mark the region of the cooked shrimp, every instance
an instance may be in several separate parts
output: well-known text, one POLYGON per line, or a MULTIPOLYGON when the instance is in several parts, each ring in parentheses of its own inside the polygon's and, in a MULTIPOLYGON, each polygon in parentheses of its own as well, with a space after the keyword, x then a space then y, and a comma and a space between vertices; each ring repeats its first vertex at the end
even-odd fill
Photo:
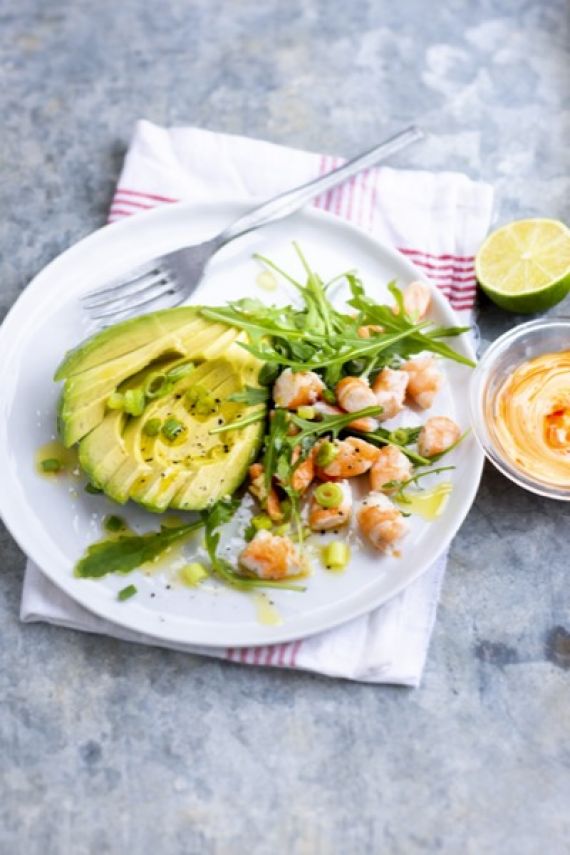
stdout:
POLYGON ((344 378, 338 382, 335 388, 335 393, 339 406, 346 412, 355 412, 364 408, 378 405, 374 393, 366 381, 358 377, 353 377, 349 376, 344 378))
POLYGON ((263 466, 259 463, 254 463, 249 468, 250 483, 249 488, 250 493, 256 498, 272 520, 277 522, 282 520, 284 516, 282 511, 278 494, 273 485, 267 490, 265 483, 263 466))
POLYGON ((373 334, 381 334, 385 331, 383 327, 379 325, 371 324, 358 327, 357 334, 360 338, 366 339, 370 338, 373 334))
POLYGON ((377 457, 379 449, 375 446, 357 437, 349 437, 343 440, 337 440, 333 443, 337 452, 333 460, 325 466, 318 467, 318 446, 316 447, 317 475, 322 480, 337 479, 343 479, 358 476, 368 471, 377 457))
POLYGON ((440 389, 443 381, 443 376, 436 364, 433 356, 427 355, 409 361, 403 364, 402 368, 407 374, 409 378, 407 389, 408 399, 423 409, 431 407, 437 393, 440 389))
MULTIPOLYGON (((364 418, 356 419, 349 423, 348 427, 361 432, 371 432, 377 429, 379 423, 378 419, 371 417, 362 417, 364 418)), ((313 406, 318 413, 328 415, 340 415, 344 412, 340 408, 322 401, 317 401, 313 406)))
POLYGON ((441 453, 449 449, 459 438, 461 434, 460 428, 454 421, 447 417, 432 417, 427 420, 420 432, 418 439, 418 450, 420 455, 428 458, 441 453))
POLYGON ((239 559, 242 567, 262 579, 272 579, 277 580, 302 573, 304 569, 298 551, 290 539, 284 536, 276 536, 265 530, 260 530, 242 552, 239 559))
POLYGON ((324 384, 318 375, 311 371, 293 373, 291 369, 287 368, 278 377, 273 388, 273 398, 277 406, 290 409, 295 409, 300 406, 309 405, 315 402, 324 388, 324 384))
MULTIPOLYGON (((290 482, 292 489, 297 491, 301 494, 305 492, 312 482, 315 476, 314 449, 311 449, 311 451, 305 459, 294 468, 290 482)), ((301 452, 298 446, 293 449, 292 462, 296 463, 299 459, 301 452)))
MULTIPOLYGON (((419 281, 414 281, 407 286, 403 291, 403 301, 406 314, 416 322, 423 319, 428 313, 431 303, 431 286, 426 283, 419 281)), ((393 309, 393 313, 397 315, 400 307, 396 306, 393 309)))
POLYGON ((317 500, 314 495, 312 496, 308 519, 310 528, 314 531, 328 531, 344 525, 350 521, 352 510, 352 492, 350 486, 347 481, 340 481, 335 483, 335 487, 337 486, 341 489, 342 495, 341 501, 337 507, 327 508, 323 507, 317 500))
POLYGON ((371 493, 361 504, 357 514, 357 519, 360 530, 373 547, 379 550, 385 550, 392 544, 406 534, 408 526, 400 511, 393 504, 388 497, 380 493, 371 493))
POLYGON ((407 373, 403 371, 391 369, 386 366, 377 376, 372 386, 376 401, 382 408, 382 412, 379 416, 380 421, 384 421, 397 415, 403 408, 409 377, 407 373))
POLYGON ((371 489, 374 491, 381 491, 387 494, 394 492, 397 488, 384 487, 390 482, 402 482, 407 481, 410 477, 412 468, 412 464, 406 455, 395 446, 387 445, 379 450, 378 457, 371 468, 369 473, 371 489))

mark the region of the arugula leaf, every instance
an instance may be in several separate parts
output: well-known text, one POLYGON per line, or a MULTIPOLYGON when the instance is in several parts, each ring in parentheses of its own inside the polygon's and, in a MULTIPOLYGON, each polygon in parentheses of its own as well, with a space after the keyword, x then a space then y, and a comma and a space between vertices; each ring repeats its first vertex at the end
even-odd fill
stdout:
POLYGON ((100 578, 110 573, 118 573, 125 574, 156 558, 172 544, 186 537, 203 526, 203 521, 198 521, 190 524, 171 528, 165 528, 158 532, 153 532, 142 535, 130 535, 122 536, 114 540, 106 540, 95 543, 89 546, 84 555, 76 565, 74 573, 79 578, 100 578))
POLYGON ((228 401, 249 404, 247 405, 252 405, 260 403, 265 403, 270 397, 270 390, 266 387, 252 387, 246 385, 242 391, 229 396, 228 401))
POLYGON ((392 431, 388 432, 388 438, 394 443, 402 445, 414 444, 418 440, 422 427, 403 427, 397 428, 392 431))
MULTIPOLYGON (((353 298, 347 302, 353 307, 360 311, 366 323, 371 323, 381 325, 387 330, 397 330, 408 329, 408 335, 399 349, 398 355, 405 357, 424 351, 430 351, 457 362, 474 368, 474 362, 437 339, 447 336, 447 329, 451 330, 451 336, 456 334, 457 327, 431 329, 431 336, 429 330, 425 330, 426 324, 413 324, 401 311, 398 315, 394 315, 390 307, 385 305, 379 305, 357 288, 353 292, 353 298)), ((392 286, 392 293, 397 292, 396 287, 392 286)))
POLYGON ((402 451, 410 460, 415 466, 420 467, 431 465, 431 459, 425 458, 417 453, 412 451, 403 443, 395 441, 391 432, 379 428, 373 432, 366 432, 350 431, 356 435, 359 436, 372 444, 382 447, 386 445, 393 445, 402 451))
POLYGON ((406 503, 410 501, 407 497, 405 492, 405 488, 412 484, 416 484, 421 479, 429 475, 436 475, 446 471, 450 471, 456 468, 453 466, 447 466, 432 469, 420 472, 409 478, 404 481, 394 481, 386 482, 382 488, 395 489, 398 491, 394 494, 394 498, 401 502, 406 503))
POLYGON ((238 420, 217 427, 210 430, 208 434, 213 435, 232 430, 241 429, 251 424, 265 420, 266 416, 266 412, 264 408, 263 410, 259 410, 238 420))
POLYGON ((440 460, 449 453, 455 449, 464 441, 467 436, 471 431, 468 428, 453 444, 443 451, 437 454, 433 455, 429 458, 430 463, 438 462, 440 460))

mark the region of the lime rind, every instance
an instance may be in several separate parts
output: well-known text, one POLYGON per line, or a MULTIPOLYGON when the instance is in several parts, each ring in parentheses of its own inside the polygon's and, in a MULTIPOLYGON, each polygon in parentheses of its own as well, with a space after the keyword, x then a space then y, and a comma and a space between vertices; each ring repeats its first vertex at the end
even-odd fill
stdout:
POLYGON ((490 235, 478 252, 475 262, 475 272, 483 291, 499 306, 513 312, 528 313, 542 311, 560 302, 570 292, 570 231, 562 222, 534 218, 507 224, 490 235))

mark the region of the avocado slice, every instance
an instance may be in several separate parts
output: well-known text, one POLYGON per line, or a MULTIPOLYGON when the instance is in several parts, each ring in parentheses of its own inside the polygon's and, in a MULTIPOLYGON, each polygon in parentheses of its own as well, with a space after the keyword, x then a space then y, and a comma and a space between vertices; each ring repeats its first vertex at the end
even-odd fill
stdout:
POLYGON ((249 355, 235 343, 246 338, 239 330, 220 323, 213 323, 198 316, 196 307, 186 307, 182 309, 164 310, 176 314, 175 323, 164 318, 165 311, 157 313, 160 323, 149 323, 147 315, 137 319, 148 337, 144 339, 133 321, 127 321, 105 330, 67 355, 55 375, 56 379, 66 377, 59 415, 60 430, 64 446, 71 447, 99 423, 104 417, 107 399, 117 386, 131 377, 133 373, 166 356, 196 359, 210 359, 229 351, 233 344, 232 358, 239 362, 249 355), (96 343, 98 339, 107 358, 97 356, 96 343), (113 329, 119 341, 114 343, 110 335, 113 329), (132 346, 121 340, 132 338, 132 346))
POLYGON ((58 423, 65 446, 78 444, 80 465, 92 481, 116 502, 124 503, 132 499, 152 511, 161 512, 170 507, 185 510, 202 509, 238 488, 259 448, 264 433, 263 419, 238 430, 213 434, 209 431, 257 412, 265 413, 264 405, 251 406, 227 400, 246 386, 257 386, 261 362, 239 345, 248 337, 238 329, 202 318, 194 306, 160 312, 122 323, 103 331, 67 355, 55 376, 64 380, 58 423), (165 396, 146 399, 144 413, 135 417, 106 406, 111 393, 144 388, 154 372, 166 373, 187 362, 194 364, 190 373, 174 374, 165 396), (169 418, 180 426, 180 435, 173 438, 160 429, 150 437, 144 427, 151 419, 162 427, 169 418), (205 410, 193 404, 196 389, 209 402, 205 410))

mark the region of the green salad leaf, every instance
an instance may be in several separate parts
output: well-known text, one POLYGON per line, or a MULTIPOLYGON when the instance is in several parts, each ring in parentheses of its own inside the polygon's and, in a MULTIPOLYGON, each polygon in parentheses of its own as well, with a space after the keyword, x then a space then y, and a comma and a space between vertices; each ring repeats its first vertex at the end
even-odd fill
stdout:
POLYGON ((82 578, 100 578, 110 573, 126 574, 146 563, 155 560, 172 544, 188 536, 203 526, 204 522, 200 520, 191 524, 170 528, 164 528, 157 532, 153 532, 142 535, 125 535, 112 540, 105 540, 91 544, 75 567, 75 576, 82 578))
POLYGON ((252 405, 260 403, 264 403, 270 399, 270 390, 266 387, 257 388, 257 387, 245 386, 243 390, 240 392, 235 393, 228 398, 229 401, 252 405))

